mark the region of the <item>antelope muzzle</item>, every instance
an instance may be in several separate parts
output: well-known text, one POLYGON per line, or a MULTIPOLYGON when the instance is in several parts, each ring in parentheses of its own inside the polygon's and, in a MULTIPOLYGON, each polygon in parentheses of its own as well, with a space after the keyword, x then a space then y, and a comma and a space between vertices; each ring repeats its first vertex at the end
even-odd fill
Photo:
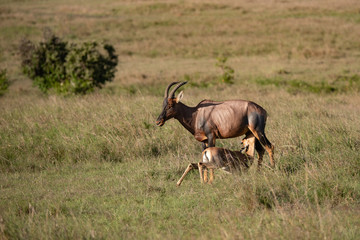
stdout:
POLYGON ((162 126, 163 126, 165 122, 165 118, 162 113, 157 119, 156 121, 156 125, 161 127, 162 126))

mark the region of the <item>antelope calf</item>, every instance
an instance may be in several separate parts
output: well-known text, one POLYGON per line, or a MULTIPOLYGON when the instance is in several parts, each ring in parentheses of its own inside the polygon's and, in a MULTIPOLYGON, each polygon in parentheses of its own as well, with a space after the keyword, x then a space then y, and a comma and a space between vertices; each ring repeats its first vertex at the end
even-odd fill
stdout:
POLYGON ((247 169, 252 163, 254 158, 255 144, 255 137, 251 137, 243 139, 243 143, 244 147, 241 151, 232 151, 224 148, 210 147, 206 149, 202 152, 202 161, 198 163, 190 163, 186 169, 182 176, 177 183, 177 186, 180 186, 183 180, 189 171, 193 169, 199 169, 201 183, 207 182, 212 183, 214 176, 213 169, 221 169, 227 172, 231 173, 235 171, 240 171, 243 169, 247 169), (207 171, 208 169, 210 173, 210 178, 208 182, 207 171))

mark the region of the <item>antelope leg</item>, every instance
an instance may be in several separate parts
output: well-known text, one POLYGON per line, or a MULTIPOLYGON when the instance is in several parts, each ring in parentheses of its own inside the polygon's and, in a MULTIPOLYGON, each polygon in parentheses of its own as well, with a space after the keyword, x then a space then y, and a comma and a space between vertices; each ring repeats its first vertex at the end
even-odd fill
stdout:
POLYGON ((213 182, 214 178, 214 169, 217 168, 213 163, 201 163, 202 168, 206 168, 204 170, 204 175, 206 170, 206 181, 205 180, 205 175, 204 178, 204 182, 207 182, 210 184, 213 182), (207 178, 207 173, 208 169, 210 173, 210 177, 209 182, 207 178))
POLYGON ((208 181, 208 170, 206 167, 203 172, 203 177, 204 183, 207 183, 208 181))
POLYGON ((193 169, 197 169, 198 167, 196 163, 190 163, 179 180, 178 179, 177 186, 180 186, 183 180, 189 171, 193 169))
POLYGON ((210 177, 209 184, 211 184, 213 182, 214 178, 214 169, 212 168, 209 169, 210 173, 210 177))
POLYGON ((198 166, 200 177, 201 184, 205 183, 204 182, 203 175, 203 169, 202 162, 200 162, 199 161, 198 166))

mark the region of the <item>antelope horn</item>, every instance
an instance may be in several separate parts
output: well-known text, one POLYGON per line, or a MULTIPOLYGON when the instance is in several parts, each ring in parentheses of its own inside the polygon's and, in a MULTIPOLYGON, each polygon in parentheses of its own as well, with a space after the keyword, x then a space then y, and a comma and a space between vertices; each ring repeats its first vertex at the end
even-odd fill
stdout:
POLYGON ((178 89, 183 85, 187 83, 188 82, 183 82, 179 83, 171 92, 170 95, 171 97, 169 98, 174 98, 175 97, 175 93, 177 89, 178 89))
POLYGON ((165 91, 165 96, 163 97, 168 98, 169 89, 174 85, 180 82, 173 82, 169 84, 165 91))

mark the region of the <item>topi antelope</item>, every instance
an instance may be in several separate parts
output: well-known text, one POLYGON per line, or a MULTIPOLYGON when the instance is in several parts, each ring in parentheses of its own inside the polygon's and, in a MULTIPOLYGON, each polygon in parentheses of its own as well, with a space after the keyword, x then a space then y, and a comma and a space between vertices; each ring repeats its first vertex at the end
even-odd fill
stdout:
POLYGON ((183 180, 189 171, 193 169, 199 169, 201 183, 207 182, 211 184, 214 178, 213 170, 219 168, 227 172, 231 173, 237 170, 238 171, 249 168, 249 165, 252 164, 253 160, 254 149, 250 148, 254 145, 255 138, 253 136, 252 138, 244 139, 243 143, 245 147, 243 151, 232 151, 227 149, 214 147, 210 147, 206 149, 202 152, 202 162, 196 163, 190 163, 177 183, 177 186, 180 186, 183 180), (210 181, 207 180, 207 169, 210 173, 210 181))
POLYGON ((190 133, 194 135, 195 139, 202 142, 203 150, 209 147, 215 147, 216 138, 222 139, 238 137, 245 134, 245 138, 252 135, 256 137, 255 144, 255 148, 258 153, 258 165, 261 166, 264 152, 263 144, 270 157, 270 163, 273 168, 275 164, 273 157, 274 147, 267 138, 264 131, 266 123, 267 115, 266 111, 260 106, 253 102, 242 100, 233 100, 218 102, 208 100, 204 100, 194 107, 189 107, 179 101, 184 97, 182 90, 175 98, 175 92, 183 85, 188 82, 173 82, 166 87, 165 92, 165 97, 163 103, 163 109, 156 122, 157 126, 163 126, 166 121, 172 118, 177 119, 190 133), (170 87, 176 85, 170 93, 169 94, 170 87))

